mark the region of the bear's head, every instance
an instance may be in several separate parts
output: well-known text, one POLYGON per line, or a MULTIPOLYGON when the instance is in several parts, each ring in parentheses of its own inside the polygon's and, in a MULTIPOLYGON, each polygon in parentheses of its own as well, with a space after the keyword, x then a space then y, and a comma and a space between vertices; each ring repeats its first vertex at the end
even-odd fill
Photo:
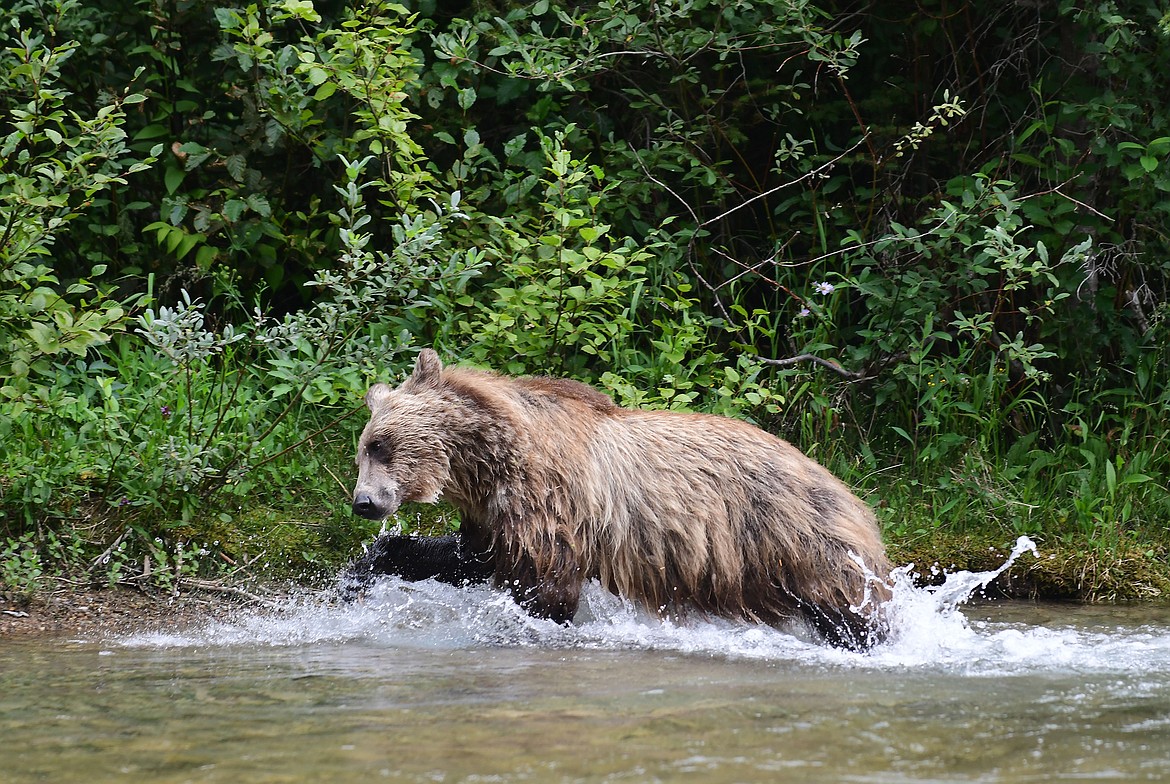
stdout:
POLYGON ((383 519, 393 514, 403 502, 414 501, 433 503, 441 496, 450 476, 450 464, 444 440, 444 422, 449 400, 443 395, 442 363, 434 350, 425 349, 419 355, 412 375, 396 390, 380 383, 372 387, 364 397, 371 416, 360 437, 357 454, 358 478, 354 491, 352 506, 354 513, 369 519, 383 519))

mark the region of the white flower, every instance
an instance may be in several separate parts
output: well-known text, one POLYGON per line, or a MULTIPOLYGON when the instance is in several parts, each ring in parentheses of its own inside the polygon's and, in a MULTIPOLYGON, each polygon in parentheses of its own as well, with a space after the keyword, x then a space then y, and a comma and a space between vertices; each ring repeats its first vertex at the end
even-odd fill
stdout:
POLYGON ((834 285, 828 282, 818 282, 814 284, 814 290, 818 293, 824 295, 832 294, 835 289, 834 285))

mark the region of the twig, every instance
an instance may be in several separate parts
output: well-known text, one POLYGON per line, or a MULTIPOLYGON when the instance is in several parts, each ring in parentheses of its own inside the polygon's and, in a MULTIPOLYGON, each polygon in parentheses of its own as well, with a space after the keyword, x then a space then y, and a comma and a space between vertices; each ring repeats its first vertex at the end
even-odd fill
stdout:
MULTIPOLYGON (((688 245, 688 265, 694 275, 712 294, 714 298, 714 303, 719 309, 728 325, 734 323, 718 295, 718 287, 712 286, 700 272, 694 262, 693 256, 695 240, 695 236, 693 233, 688 245)), ((653 176, 631 144, 630 148, 647 178, 668 192, 686 208, 698 228, 705 224, 700 224, 698 215, 686 201, 662 181, 653 176)))
POLYGON ((1112 223, 1116 220, 1089 205, 1067 194, 1060 190, 1060 185, 1051 191, 1063 197, 1088 210, 1099 217, 1104 219, 1112 223))
POLYGON ((174 564, 174 580, 172 593, 172 597, 178 597, 180 584, 182 581, 182 572, 183 552, 182 543, 180 540, 176 545, 174 564))
POLYGON ((62 576, 50 575, 49 578, 57 582, 76 587, 87 587, 92 585, 93 581, 88 579, 80 580, 72 579, 62 576))
MULTIPOLYGON (((248 568, 266 555, 267 551, 263 549, 260 553, 248 559, 246 554, 244 554, 245 562, 239 565, 233 565, 233 568, 227 571, 224 575, 225 578, 245 573, 248 568)), ((221 553, 221 557, 226 554, 221 553)))
POLYGON ((783 291, 803 305, 805 300, 777 281, 764 275, 759 269, 773 262, 780 251, 768 258, 762 260, 755 265, 749 266, 719 249, 714 247, 710 249, 715 253, 727 259, 741 268, 741 272, 719 284, 718 289, 731 284, 743 277, 750 274, 755 274, 763 281, 783 291))
POLYGON ((902 463, 895 464, 876 469, 868 473, 857 483, 859 486, 863 484, 875 475, 893 470, 897 470, 902 468, 904 464, 902 463))
POLYGON ((653 175, 638 154, 632 143, 629 146, 634 157, 645 174, 647 178, 665 190, 687 209, 697 227, 706 224, 700 224, 699 217, 689 203, 663 182, 653 175))
POLYGON ((241 597, 253 602, 269 607, 278 607, 278 603, 237 587, 221 585, 215 582, 194 578, 184 577, 180 581, 183 585, 195 589, 211 592, 224 593, 241 597))
POLYGON ((766 191, 760 193, 744 201, 721 214, 700 224, 699 229, 722 220, 734 212, 760 199, 765 198, 783 189, 799 183, 807 179, 818 176, 822 172, 833 167, 836 163, 852 153, 869 139, 868 132, 852 146, 831 160, 795 179, 780 184, 766 191))
POLYGON ((132 533, 133 528, 127 527, 102 553, 95 558, 87 569, 87 573, 92 571, 101 563, 108 559, 111 554, 114 550, 126 537, 132 533))
POLYGON ((1060 188, 1072 181, 1069 180, 1048 190, 1030 194, 1018 197, 1016 200, 1022 202, 1037 197, 1055 194, 1068 200, 1091 212, 1101 218, 1112 223, 1116 220, 1105 214, 1086 203, 1075 198, 1063 192, 1060 188))
POLYGON ((323 465, 324 470, 332 477, 346 495, 349 495, 351 491, 327 465, 323 465))
POLYGON ((833 361, 824 359, 812 354, 805 353, 792 357, 781 359, 758 357, 759 361, 776 366, 783 367, 791 366, 804 362, 810 362, 830 370, 847 379, 854 380, 862 380, 870 377, 865 371, 852 371, 845 368, 833 361))

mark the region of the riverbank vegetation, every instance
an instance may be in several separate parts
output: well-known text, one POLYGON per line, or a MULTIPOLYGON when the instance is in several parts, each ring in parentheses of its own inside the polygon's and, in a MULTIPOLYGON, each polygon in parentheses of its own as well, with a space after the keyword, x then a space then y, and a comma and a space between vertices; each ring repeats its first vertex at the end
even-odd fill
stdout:
MULTIPOLYGON (((355 437, 364 419, 360 396, 372 381, 400 379, 420 347, 505 372, 571 376, 599 386, 624 405, 700 410, 747 418, 793 442, 841 475, 877 508, 895 558, 972 569, 1021 534, 1041 543, 1031 589, 1062 598, 1155 598, 1170 589, 1167 282, 1170 271, 1170 108, 1156 98, 1170 93, 1170 19, 1153 3, 944 4, 895 2, 846 10, 816 2, 713 0, 496 3, 265 1, 243 7, 216 0, 16 0, 0 29, 0 580, 11 593, 33 593, 54 574, 83 582, 173 585, 259 574, 310 579, 326 576, 374 530, 347 512, 355 437)), ((410 510, 403 525, 431 530, 453 519, 410 510)))

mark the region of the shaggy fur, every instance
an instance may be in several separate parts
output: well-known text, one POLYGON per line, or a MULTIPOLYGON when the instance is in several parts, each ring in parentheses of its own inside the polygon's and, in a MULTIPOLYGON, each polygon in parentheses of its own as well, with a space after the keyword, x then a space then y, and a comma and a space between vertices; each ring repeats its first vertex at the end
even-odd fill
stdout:
POLYGON ((442 496, 461 509, 461 551, 452 554, 453 564, 472 558, 531 613, 568 623, 575 614, 583 581, 596 578, 605 588, 660 613, 699 613, 774 624, 804 617, 832 644, 862 649, 884 633, 880 609, 889 567, 873 514, 843 483, 788 443, 739 420, 708 415, 622 409, 598 390, 574 381, 539 378, 511 378, 476 370, 443 367, 434 351, 423 350, 411 377, 396 390, 378 383, 365 396, 372 415, 360 438, 353 511, 372 520, 387 517, 406 501, 434 502, 442 496))

